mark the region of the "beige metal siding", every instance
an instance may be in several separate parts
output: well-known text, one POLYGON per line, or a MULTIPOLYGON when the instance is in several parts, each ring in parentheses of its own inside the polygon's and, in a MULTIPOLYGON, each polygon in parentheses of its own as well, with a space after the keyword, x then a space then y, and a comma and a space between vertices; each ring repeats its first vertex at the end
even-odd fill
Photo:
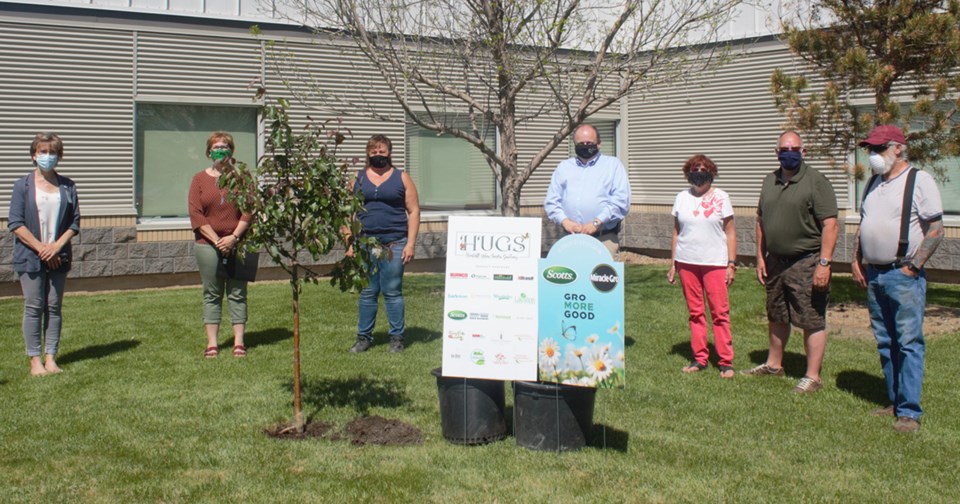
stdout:
MULTIPOLYGON (((676 194, 688 186, 683 177, 681 169, 686 159, 700 152, 710 157, 718 164, 719 176, 715 184, 730 194, 734 205, 755 206, 764 175, 777 168, 778 164, 774 150, 785 119, 776 110, 770 90, 770 74, 778 66, 792 73, 804 71, 801 63, 794 59, 784 45, 776 40, 751 45, 749 49, 733 54, 733 59, 715 74, 698 79, 691 85, 655 90, 644 98, 634 97, 628 103, 628 120, 626 124, 629 150, 629 170, 634 204, 672 204, 676 194)), ((847 206, 847 176, 838 170, 828 170, 824 162, 811 159, 811 164, 828 176, 833 183, 841 209, 847 206)))
MULTIPOLYGON (((284 79, 296 83, 294 69, 299 69, 300 77, 316 84, 323 93, 330 93, 345 97, 353 102, 372 105, 380 113, 402 118, 402 110, 385 84, 382 78, 353 47, 330 43, 319 44, 300 42, 290 42, 285 45, 278 41, 273 49, 267 49, 265 71, 266 89, 275 97, 285 97, 293 103, 292 119, 298 125, 304 122, 306 114, 318 122, 330 121, 329 127, 347 130, 347 140, 340 150, 341 156, 348 158, 356 157, 359 163, 365 156, 366 141, 372 134, 386 134, 393 142, 392 159, 397 166, 405 167, 404 149, 404 124, 400 122, 390 122, 352 114, 362 110, 360 106, 339 111, 323 110, 316 99, 306 99, 306 106, 300 104, 292 94, 284 88, 284 79)), ((307 86, 297 86, 298 93, 309 93, 307 86)))
POLYGON ((0 99, 0 210, 6 216, 13 182, 32 170, 29 147, 35 133, 42 131, 57 132, 64 140, 65 154, 58 171, 77 183, 84 215, 130 215, 133 211, 132 146, 133 142, 132 59, 132 33, 126 32, 72 28, 68 26, 47 27, 20 23, 0 23, 0 64, 4 84, 0 99))
POLYGON ((136 42, 137 86, 136 91, 138 99, 146 97, 162 97, 169 98, 188 97, 194 101, 206 99, 211 104, 221 103, 226 100, 252 100, 256 89, 251 87, 251 82, 259 82, 261 75, 261 43, 252 36, 240 37, 210 37, 175 34, 138 32, 136 42))

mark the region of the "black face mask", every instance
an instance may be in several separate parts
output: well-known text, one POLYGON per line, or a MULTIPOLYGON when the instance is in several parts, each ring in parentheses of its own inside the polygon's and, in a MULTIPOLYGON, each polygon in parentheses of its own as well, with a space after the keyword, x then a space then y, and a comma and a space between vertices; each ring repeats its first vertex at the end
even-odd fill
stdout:
POLYGON ((376 156, 371 156, 367 159, 371 167, 378 168, 382 168, 387 167, 390 163, 390 156, 382 156, 378 155, 376 156))
POLYGON ((694 186, 701 186, 708 183, 712 183, 713 179, 713 174, 709 172, 705 171, 692 171, 687 174, 687 179, 690 184, 694 186))
POLYGON ((599 151, 598 145, 591 143, 586 143, 582 144, 575 144, 575 151, 577 156, 582 159, 590 159, 594 157, 599 151))

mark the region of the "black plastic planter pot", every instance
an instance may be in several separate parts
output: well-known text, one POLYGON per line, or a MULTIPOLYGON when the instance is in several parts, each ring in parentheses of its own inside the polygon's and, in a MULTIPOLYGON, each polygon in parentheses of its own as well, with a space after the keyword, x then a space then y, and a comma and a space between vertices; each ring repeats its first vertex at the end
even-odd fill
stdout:
POLYGON ((442 433, 445 439, 454 444, 467 445, 484 444, 504 439, 508 433, 504 414, 505 408, 504 385, 502 381, 454 377, 443 377, 439 367, 430 372, 437 378, 442 433))
POLYGON ((564 451, 579 450, 591 441, 596 388, 580 387, 548 383, 514 381, 514 433, 517 444, 529 449, 548 451, 564 451))

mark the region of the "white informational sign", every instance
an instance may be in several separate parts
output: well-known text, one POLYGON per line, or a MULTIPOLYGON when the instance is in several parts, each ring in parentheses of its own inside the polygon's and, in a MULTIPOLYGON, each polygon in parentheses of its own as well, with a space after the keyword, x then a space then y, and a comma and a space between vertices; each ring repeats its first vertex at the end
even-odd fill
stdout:
POLYGON ((538 309, 538 268, 541 246, 541 218, 467 217, 450 216, 448 223, 444 312, 442 374, 447 376, 504 380, 537 380, 538 309))

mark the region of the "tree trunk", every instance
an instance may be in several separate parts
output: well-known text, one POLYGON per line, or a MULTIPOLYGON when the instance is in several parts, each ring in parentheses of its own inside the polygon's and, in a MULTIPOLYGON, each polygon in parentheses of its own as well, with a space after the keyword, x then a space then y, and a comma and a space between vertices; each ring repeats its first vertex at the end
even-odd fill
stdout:
POLYGON ((503 216, 514 217, 519 216, 520 198, 520 191, 515 179, 516 175, 512 171, 509 175, 504 177, 501 182, 501 213, 503 216))
POLYGON ((302 413, 301 402, 300 354, 300 327, 299 298, 300 288, 298 266, 294 263, 291 277, 292 299, 294 317, 293 324, 293 337, 294 377, 293 381, 294 389, 294 425, 298 433, 303 433, 305 424, 302 413))

